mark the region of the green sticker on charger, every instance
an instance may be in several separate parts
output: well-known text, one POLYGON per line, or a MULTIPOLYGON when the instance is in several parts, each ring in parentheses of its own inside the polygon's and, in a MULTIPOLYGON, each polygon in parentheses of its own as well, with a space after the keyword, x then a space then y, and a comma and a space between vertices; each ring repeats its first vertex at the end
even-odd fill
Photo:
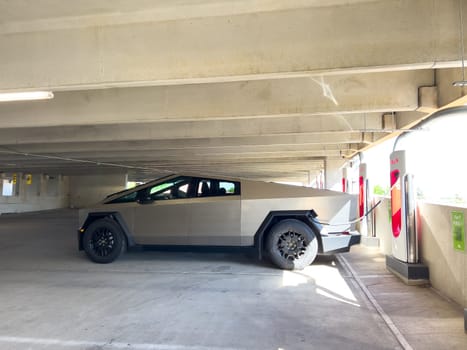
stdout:
POLYGON ((454 250, 465 251, 465 229, 464 216, 464 212, 456 211, 451 211, 451 221, 453 237, 454 250))

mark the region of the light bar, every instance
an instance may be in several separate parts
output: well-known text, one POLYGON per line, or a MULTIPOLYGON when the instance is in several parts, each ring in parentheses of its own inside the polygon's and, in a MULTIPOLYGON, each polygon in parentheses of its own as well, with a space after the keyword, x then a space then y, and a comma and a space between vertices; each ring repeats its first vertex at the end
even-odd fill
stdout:
POLYGON ((21 101, 33 100, 52 99, 54 96, 53 92, 49 91, 31 91, 29 92, 18 92, 4 93, 0 93, 0 102, 21 101))
POLYGON ((463 80, 459 81, 457 81, 453 82, 453 86, 458 87, 463 87, 467 86, 467 81, 463 80))

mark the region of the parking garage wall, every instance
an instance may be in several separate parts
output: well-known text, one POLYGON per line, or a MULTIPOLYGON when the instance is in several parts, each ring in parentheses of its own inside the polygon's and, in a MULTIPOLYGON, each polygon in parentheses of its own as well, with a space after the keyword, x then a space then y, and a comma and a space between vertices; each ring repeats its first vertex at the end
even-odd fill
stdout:
POLYGON ((46 210, 69 207, 69 181, 68 177, 60 175, 32 174, 24 174, 18 173, 16 174, 3 174, 0 184, 0 213, 11 213, 46 210))
MULTIPOLYGON (((464 213, 464 216, 467 220, 467 209, 451 206, 419 202, 419 238, 420 242, 419 247, 419 255, 422 262, 429 267, 430 279, 430 283, 434 288, 460 305, 467 308, 467 255, 466 251, 455 250, 452 230, 451 215, 452 211, 459 211, 464 213)), ((390 200, 387 198, 383 198, 382 202, 376 209, 376 234, 380 241, 380 248, 383 253, 387 255, 391 254, 391 244, 392 235, 390 219, 390 200)))
POLYGON ((127 174, 107 174, 103 175, 75 176, 70 176, 70 208, 81 208, 94 205, 102 200, 108 195, 122 190, 126 188, 127 180, 127 174))
POLYGON ((347 160, 343 159, 337 159, 333 160, 331 159, 325 161, 325 188, 327 189, 339 191, 342 189, 342 170, 347 164, 347 160))

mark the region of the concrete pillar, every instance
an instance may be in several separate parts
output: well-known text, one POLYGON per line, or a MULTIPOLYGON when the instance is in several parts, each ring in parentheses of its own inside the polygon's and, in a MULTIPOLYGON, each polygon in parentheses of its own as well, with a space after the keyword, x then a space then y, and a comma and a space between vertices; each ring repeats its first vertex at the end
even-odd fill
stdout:
POLYGON ((341 191, 342 187, 342 169, 346 163, 346 159, 332 159, 330 160, 325 160, 324 165, 325 163, 325 188, 337 191, 341 191))
POLYGON ((70 192, 70 207, 75 208, 80 208, 93 205, 104 199, 109 194, 125 189, 127 181, 127 174, 103 174, 101 175, 70 176, 69 180, 70 192))
POLYGON ((47 194, 47 182, 48 175, 42 174, 40 176, 39 194, 41 196, 46 196, 47 194))
POLYGON ((22 173, 16 173, 13 175, 16 179, 16 180, 13 187, 13 195, 16 197, 20 197, 21 192, 20 192, 23 185, 22 177, 22 173))
POLYGON ((22 173, 16 173, 17 179, 16 185, 15 187, 16 195, 17 195, 20 202, 28 200, 27 199, 26 182, 24 176, 26 176, 22 173))

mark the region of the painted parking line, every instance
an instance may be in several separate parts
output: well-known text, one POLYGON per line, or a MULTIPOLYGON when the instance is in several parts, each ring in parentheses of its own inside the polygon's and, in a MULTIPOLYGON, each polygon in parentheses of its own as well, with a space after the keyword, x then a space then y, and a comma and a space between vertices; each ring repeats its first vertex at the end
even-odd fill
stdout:
POLYGON ((354 279, 360 288, 388 327, 404 350, 413 350, 412 346, 408 342, 404 336, 389 316, 383 309, 374 297, 370 291, 365 285, 345 257, 340 254, 336 255, 336 257, 339 262, 350 274, 354 279))
POLYGON ((75 348, 95 347, 103 350, 108 349, 155 350, 239 350, 237 349, 221 347, 223 348, 214 347, 194 346, 163 344, 156 344, 144 343, 134 344, 127 342, 115 342, 111 341, 107 342, 72 340, 66 340, 46 338, 18 337, 8 336, 0 336, 0 343, 15 344, 23 344, 41 346, 55 346, 75 348))

